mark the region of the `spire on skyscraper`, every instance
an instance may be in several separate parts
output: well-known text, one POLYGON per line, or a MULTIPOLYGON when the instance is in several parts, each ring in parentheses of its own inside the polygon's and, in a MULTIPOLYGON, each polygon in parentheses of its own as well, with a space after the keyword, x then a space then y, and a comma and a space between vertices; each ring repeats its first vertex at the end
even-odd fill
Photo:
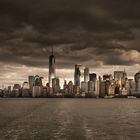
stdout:
POLYGON ((53 45, 51 48, 52 50, 52 52, 51 52, 53 56, 53 45))

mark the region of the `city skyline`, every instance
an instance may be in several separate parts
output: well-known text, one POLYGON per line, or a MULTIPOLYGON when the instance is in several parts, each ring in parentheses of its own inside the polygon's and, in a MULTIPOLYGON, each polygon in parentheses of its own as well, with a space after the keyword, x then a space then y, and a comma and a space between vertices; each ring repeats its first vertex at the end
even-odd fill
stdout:
POLYGON ((105 74, 109 74, 116 70, 126 70, 128 77, 134 77, 134 74, 140 70, 140 52, 139 45, 140 29, 139 25, 140 19, 140 13, 139 9, 140 3, 138 0, 134 1, 130 0, 118 1, 104 0, 106 1, 94 0, 90 1, 78 0, 76 2, 72 1, 66 1, 60 0, 59 2, 55 0, 53 2, 49 0, 47 1, 42 0, 40 1, 27 0, 23 1, 13 0, 2 0, 0 3, 0 64, 1 67, 0 72, 0 78, 1 84, 10 85, 14 83, 21 83, 27 80, 28 75, 40 75, 47 79, 49 74, 48 69, 49 67, 48 58, 51 53, 51 47, 53 47, 56 58, 56 74, 62 79, 73 80, 74 70, 74 64, 81 64, 90 68, 90 72, 94 72, 101 75, 105 74))

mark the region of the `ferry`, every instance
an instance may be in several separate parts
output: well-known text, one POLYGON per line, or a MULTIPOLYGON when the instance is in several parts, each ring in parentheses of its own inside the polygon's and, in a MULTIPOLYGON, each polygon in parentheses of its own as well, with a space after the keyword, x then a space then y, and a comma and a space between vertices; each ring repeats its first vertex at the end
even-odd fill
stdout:
POLYGON ((138 97, 134 96, 129 96, 126 98, 131 99, 136 99, 138 97))
POLYGON ((104 96, 105 99, 109 99, 114 98, 114 96, 104 96))

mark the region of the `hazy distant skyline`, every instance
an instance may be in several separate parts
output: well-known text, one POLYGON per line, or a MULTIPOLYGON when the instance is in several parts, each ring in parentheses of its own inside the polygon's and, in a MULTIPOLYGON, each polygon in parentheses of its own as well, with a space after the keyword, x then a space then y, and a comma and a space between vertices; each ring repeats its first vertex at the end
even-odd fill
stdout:
POLYGON ((38 0, 0 0, 0 78, 1 84, 4 83, 12 84, 10 83, 22 82, 27 79, 27 75, 35 75, 37 74, 48 78, 48 58, 51 52, 51 47, 53 46, 56 59, 57 76, 63 79, 73 79, 74 64, 82 64, 90 68, 91 72, 96 72, 99 74, 111 73, 115 70, 125 70, 131 78, 140 68, 140 4, 140 0, 119 0, 115 1, 111 0, 38 0))

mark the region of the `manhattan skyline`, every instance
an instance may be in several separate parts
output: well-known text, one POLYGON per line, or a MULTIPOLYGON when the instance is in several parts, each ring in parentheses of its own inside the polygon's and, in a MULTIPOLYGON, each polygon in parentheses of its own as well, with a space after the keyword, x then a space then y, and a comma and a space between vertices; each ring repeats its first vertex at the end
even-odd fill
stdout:
POLYGON ((74 64, 81 64, 90 68, 90 72, 94 72, 101 75, 106 74, 113 74, 113 71, 118 70, 126 70, 128 77, 134 77, 134 74, 140 70, 140 51, 139 47, 140 41, 140 12, 139 8, 140 4, 139 0, 131 1, 133 0, 116 1, 106 0, 102 1, 98 0, 84 0, 70 1, 58 0, 60 1, 42 0, 38 1, 28 0, 21 1, 17 0, 0 0, 0 68, 0 78, 1 84, 5 84, 10 85, 14 83, 21 83, 27 80, 28 75, 41 75, 48 80, 49 71, 48 73, 49 64, 48 59, 51 53, 51 49, 53 46, 56 59, 56 75, 62 79, 73 80, 74 72, 74 64))

